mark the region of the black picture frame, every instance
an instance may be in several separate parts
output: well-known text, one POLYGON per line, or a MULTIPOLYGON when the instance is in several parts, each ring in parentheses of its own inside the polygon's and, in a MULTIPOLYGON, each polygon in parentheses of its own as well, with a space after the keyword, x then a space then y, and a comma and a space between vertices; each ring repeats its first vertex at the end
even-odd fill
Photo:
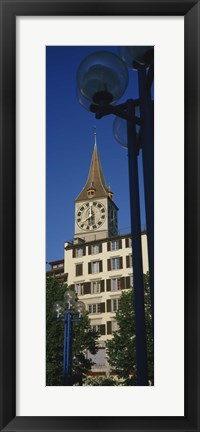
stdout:
POLYGON ((1 55, 0 60, 1 87, 0 96, 1 109, 0 184, 0 294, 0 431, 65 431, 91 430, 106 431, 117 430, 148 431, 152 430, 161 431, 200 431, 200 416, 198 408, 200 407, 200 375, 199 371, 200 359, 200 346, 199 317, 198 312, 200 304, 199 286, 200 258, 199 250, 200 240, 199 210, 200 206, 200 193, 199 182, 200 162, 199 139, 200 87, 199 83, 200 63, 200 0, 153 0, 105 1, 29 0, 24 1, 12 0, 0 0, 1 55), (170 16, 184 16, 185 24, 185 413, 184 417, 16 417, 15 413, 16 401, 16 375, 15 368, 16 360, 15 355, 16 341, 15 337, 16 271, 16 195, 15 187, 16 173, 15 119, 16 111, 15 105, 16 101, 15 66, 16 53, 15 48, 15 22, 17 16, 61 16, 63 15, 99 15, 170 16))

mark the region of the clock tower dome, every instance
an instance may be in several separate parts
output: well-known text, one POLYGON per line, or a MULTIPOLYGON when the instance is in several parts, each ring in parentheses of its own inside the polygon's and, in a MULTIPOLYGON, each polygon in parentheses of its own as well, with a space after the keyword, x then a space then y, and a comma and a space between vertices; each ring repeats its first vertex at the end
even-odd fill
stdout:
POLYGON ((96 139, 96 129, 93 136, 95 141, 88 177, 84 187, 78 196, 75 201, 75 229, 74 240, 79 238, 85 241, 91 241, 118 235, 118 219, 117 215, 118 209, 113 200, 113 193, 110 188, 106 184, 98 153, 96 139))

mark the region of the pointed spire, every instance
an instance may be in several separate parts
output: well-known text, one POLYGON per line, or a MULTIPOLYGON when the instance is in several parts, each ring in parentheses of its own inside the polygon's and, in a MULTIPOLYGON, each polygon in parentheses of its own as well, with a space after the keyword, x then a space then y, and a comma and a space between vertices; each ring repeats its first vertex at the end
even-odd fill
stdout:
POLYGON ((96 137, 96 126, 94 126, 94 146, 90 167, 88 177, 85 185, 81 192, 78 196, 76 200, 77 201, 82 200, 86 200, 91 197, 98 198, 108 197, 109 196, 103 172, 101 165, 97 148, 96 137), (94 194, 90 196, 91 195, 87 193, 92 189, 94 190, 94 194))
POLYGON ((94 145, 96 146, 97 145, 96 138, 96 126, 94 126, 94 145))

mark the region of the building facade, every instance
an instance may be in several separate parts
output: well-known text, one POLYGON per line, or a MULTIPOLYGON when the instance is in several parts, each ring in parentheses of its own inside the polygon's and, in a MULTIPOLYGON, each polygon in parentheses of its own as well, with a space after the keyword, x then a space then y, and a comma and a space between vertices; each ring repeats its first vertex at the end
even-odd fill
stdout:
MULTIPOLYGON (((64 274, 68 274, 68 286, 73 286, 78 295, 79 299, 85 303, 91 322, 91 327, 100 332, 99 347, 99 351, 94 357, 87 353, 94 361, 93 373, 98 374, 104 374, 109 372, 109 365, 107 364, 105 350, 105 341, 112 337, 113 332, 117 330, 117 324, 115 320, 115 314, 119 306, 120 297, 123 291, 133 287, 132 249, 130 233, 122 235, 118 235, 118 208, 114 201, 114 195, 110 188, 106 184, 98 153, 95 133, 95 143, 87 181, 84 187, 78 196, 75 201, 75 225, 74 238, 73 242, 66 242, 64 246, 65 248, 64 259, 64 274)), ((143 259, 143 271, 145 274, 148 270, 147 237, 145 232, 141 232, 141 236, 143 259)))
POLYGON ((56 278, 60 283, 64 283, 67 282, 67 277, 68 275, 64 273, 64 259, 60 259, 62 260, 58 260, 46 263, 50 266, 50 270, 46 271, 46 277, 47 279, 51 277, 56 277, 56 278))

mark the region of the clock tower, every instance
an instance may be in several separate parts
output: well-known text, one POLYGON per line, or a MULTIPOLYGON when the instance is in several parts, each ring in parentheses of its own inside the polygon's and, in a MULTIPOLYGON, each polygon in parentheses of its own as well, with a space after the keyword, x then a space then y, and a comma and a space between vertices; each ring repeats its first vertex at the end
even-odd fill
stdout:
POLYGON ((108 185, 107 187, 100 162, 96 141, 96 129, 94 135, 95 141, 88 177, 85 185, 75 201, 75 232, 74 239, 81 239, 85 241, 92 241, 109 237, 118 235, 118 217, 117 215, 118 209, 113 200, 113 193, 110 188, 108 185))

